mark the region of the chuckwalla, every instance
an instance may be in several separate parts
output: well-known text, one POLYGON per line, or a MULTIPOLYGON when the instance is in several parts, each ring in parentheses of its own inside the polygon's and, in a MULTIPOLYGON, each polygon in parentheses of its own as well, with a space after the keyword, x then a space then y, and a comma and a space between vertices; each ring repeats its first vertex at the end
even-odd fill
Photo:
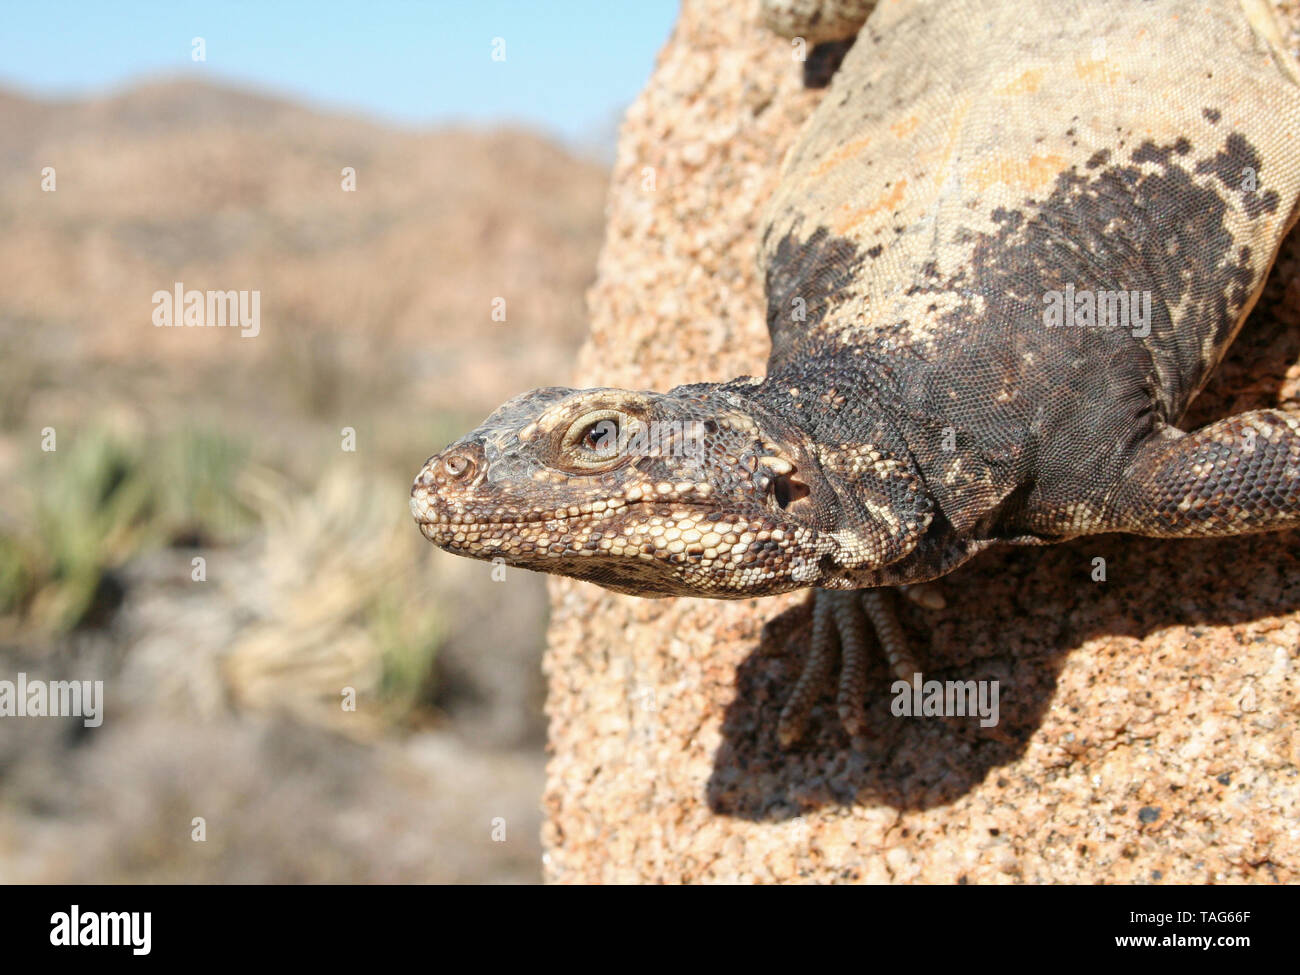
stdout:
POLYGON ((423 534, 449 552, 579 578, 637 596, 749 597, 815 586, 811 654, 777 729, 783 744, 796 741, 841 649, 838 713, 851 735, 863 730, 869 618, 894 671, 909 679, 914 671, 883 589, 941 577, 993 543, 1045 544, 1100 531, 1201 538, 1300 526, 1300 416, 1274 409, 1242 413, 1189 432, 1177 426, 1256 301, 1283 237, 1295 220, 1300 181, 1300 77, 1263 0, 905 0, 873 5, 852 0, 773 0, 765 16, 777 30, 818 42, 858 35, 791 152, 764 219, 760 254, 772 347, 766 377, 682 386, 665 393, 544 387, 513 399, 422 467, 410 503, 423 534))

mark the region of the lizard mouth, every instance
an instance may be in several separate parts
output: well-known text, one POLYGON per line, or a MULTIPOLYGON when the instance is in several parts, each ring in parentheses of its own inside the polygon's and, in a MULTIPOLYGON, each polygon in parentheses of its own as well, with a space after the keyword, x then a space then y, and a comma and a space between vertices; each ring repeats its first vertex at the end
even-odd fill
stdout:
POLYGON ((664 516, 670 516, 672 510, 709 508, 716 509, 717 503, 712 486, 706 482, 681 482, 670 485, 635 485, 620 494, 587 498, 543 509, 519 510, 522 506, 508 497, 455 499, 446 497, 427 473, 430 468, 427 464, 412 486, 410 498, 411 514, 421 527, 448 529, 468 528, 479 532, 536 526, 540 529, 581 521, 592 522, 608 521, 632 510, 660 507, 664 516))
MULTIPOLYGON (((715 504, 703 499, 678 499, 670 505, 653 497, 624 502, 600 511, 585 510, 597 501, 541 513, 521 513, 516 517, 502 517, 493 510, 487 517, 466 511, 438 512, 434 498, 412 495, 411 508, 422 534, 433 544, 455 554, 487 560, 502 558, 508 563, 532 569, 557 564, 557 559, 577 560, 564 574, 583 576, 575 567, 592 559, 601 564, 652 555, 665 560, 664 568, 680 561, 688 565, 698 558, 718 558, 731 551, 762 550, 791 530, 791 526, 768 508, 733 515, 722 513, 715 504), (684 520, 679 515, 688 508, 693 514, 684 520), (705 515, 718 511, 718 517, 712 521, 705 515)), ((650 571, 644 564, 637 572, 650 571)))
MULTIPOLYGON (((594 523, 612 520, 620 516, 658 504, 669 510, 666 502, 649 499, 618 503, 604 502, 605 508, 599 511, 594 510, 591 503, 543 512, 528 512, 509 517, 502 517, 493 510, 492 517, 481 517, 467 511, 451 512, 445 515, 438 514, 436 507, 426 495, 422 497, 413 493, 410 506, 414 519, 422 529, 441 529, 472 528, 480 532, 535 526, 544 530, 578 521, 594 523)), ((703 500, 676 500, 670 508, 679 510, 685 506, 694 509, 715 508, 712 504, 703 500)))

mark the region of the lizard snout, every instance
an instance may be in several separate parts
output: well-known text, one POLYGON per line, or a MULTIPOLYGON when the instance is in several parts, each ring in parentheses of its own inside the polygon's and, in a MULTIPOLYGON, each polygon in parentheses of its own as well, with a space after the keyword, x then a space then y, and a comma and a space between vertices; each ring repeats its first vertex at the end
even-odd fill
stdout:
POLYGON ((487 462, 483 446, 475 442, 457 444, 429 458, 415 478, 411 491, 411 509, 418 521, 426 521, 431 510, 446 501, 455 499, 457 494, 472 489, 482 478, 487 462))

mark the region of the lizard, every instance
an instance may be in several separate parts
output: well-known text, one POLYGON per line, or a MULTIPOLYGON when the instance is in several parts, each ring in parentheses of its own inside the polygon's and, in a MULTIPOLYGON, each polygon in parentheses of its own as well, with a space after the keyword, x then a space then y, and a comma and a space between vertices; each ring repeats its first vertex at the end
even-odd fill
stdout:
POLYGON ((1300 527, 1300 416, 1278 409, 1253 410, 1185 431, 1178 424, 1243 324, 1296 217, 1300 186, 1300 75, 1263 0, 931 0, 762 0, 768 26, 815 43, 851 43, 823 98, 790 149, 762 218, 759 254, 771 347, 766 376, 684 385, 665 392, 547 387, 516 396, 423 465, 412 486, 410 508, 424 536, 447 552, 580 579, 635 596, 741 598, 812 589, 810 648, 776 727, 782 747, 798 742, 839 657, 835 702, 842 726, 856 742, 864 730, 868 659, 877 646, 901 680, 918 672, 890 603, 889 590, 938 579, 994 544, 1043 545, 1106 531, 1185 539, 1300 527))

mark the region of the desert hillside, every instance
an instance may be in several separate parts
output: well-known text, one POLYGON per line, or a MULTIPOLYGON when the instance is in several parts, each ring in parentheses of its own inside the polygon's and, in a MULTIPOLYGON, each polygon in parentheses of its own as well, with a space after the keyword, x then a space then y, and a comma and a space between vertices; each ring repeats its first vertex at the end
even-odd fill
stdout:
POLYGON ((396 131, 349 118, 323 115, 265 97, 188 82, 144 86, 101 101, 46 104, 0 94, 0 207, 8 231, 0 241, 0 263, 7 271, 0 307, 5 342, 19 341, 43 365, 56 367, 70 359, 131 371, 189 361, 247 369, 275 359, 282 368, 325 368, 365 356, 390 384, 412 384, 424 407, 454 404, 472 411, 495 406, 499 393, 555 377, 582 333, 582 290, 592 274, 603 196, 603 171, 540 137, 523 131, 396 131), (190 289, 260 289, 264 327, 258 342, 237 342, 217 330, 152 333, 150 295, 180 280, 190 289), (41 192, 41 172, 47 165, 55 170, 57 192, 41 192), (506 298, 507 323, 492 321, 492 299, 506 298), (356 192, 341 189, 345 166, 356 172, 356 192))

